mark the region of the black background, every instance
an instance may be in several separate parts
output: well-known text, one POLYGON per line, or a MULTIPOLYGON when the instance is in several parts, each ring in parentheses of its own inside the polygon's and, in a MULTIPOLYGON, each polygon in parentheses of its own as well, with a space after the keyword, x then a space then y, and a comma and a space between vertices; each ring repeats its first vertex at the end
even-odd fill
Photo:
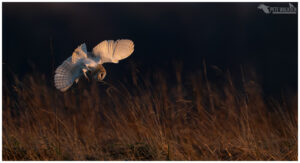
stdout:
MULTIPOLYGON (((48 79, 53 77, 53 64, 50 45, 52 39, 54 56, 54 66, 56 67, 69 57, 77 46, 85 42, 89 50, 103 40, 125 38, 132 39, 135 44, 135 50, 133 54, 128 60, 137 63, 140 69, 150 69, 154 67, 163 68, 167 71, 171 71, 170 66, 173 60, 183 61, 184 71, 192 72, 202 68, 202 62, 205 58, 207 65, 215 65, 223 69, 229 69, 234 72, 239 70, 241 65, 249 65, 255 68, 262 82, 265 92, 274 94, 280 92, 284 89, 288 89, 297 92, 297 76, 298 14, 280 15, 266 14, 257 8, 260 3, 3 3, 3 67, 4 75, 12 71, 20 76, 37 71, 47 74, 48 79), (38 69, 32 70, 30 63, 38 69)), ((117 76, 122 70, 122 65, 129 63, 122 60, 119 65, 108 64, 106 68, 109 74, 107 78, 117 76)), ((264 3, 269 6, 288 7, 289 3, 264 3)))

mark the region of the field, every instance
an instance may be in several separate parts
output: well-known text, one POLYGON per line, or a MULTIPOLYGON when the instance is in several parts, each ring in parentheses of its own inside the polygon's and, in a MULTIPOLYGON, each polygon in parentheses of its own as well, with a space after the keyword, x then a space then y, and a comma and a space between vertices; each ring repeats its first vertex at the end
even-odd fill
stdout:
POLYGON ((209 80, 205 64, 200 71, 184 73, 181 64, 177 64, 174 69, 173 73, 168 73, 163 70, 156 70, 145 73, 140 73, 133 67, 131 73, 125 80, 98 82, 81 80, 78 85, 74 85, 69 91, 62 93, 55 89, 52 80, 48 80, 44 74, 28 74, 20 79, 16 75, 13 81, 3 80, 3 150, 3 160, 297 160, 297 94, 287 96, 283 95, 279 97, 265 96, 254 72, 241 67, 241 75, 233 76, 229 71, 220 69, 214 65, 215 73, 219 75, 220 80, 209 80))

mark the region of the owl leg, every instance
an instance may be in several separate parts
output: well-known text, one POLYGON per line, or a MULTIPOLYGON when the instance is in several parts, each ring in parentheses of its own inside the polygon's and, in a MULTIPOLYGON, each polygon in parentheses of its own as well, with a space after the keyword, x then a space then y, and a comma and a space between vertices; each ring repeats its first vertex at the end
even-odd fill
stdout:
POLYGON ((89 79, 86 73, 88 70, 89 69, 83 68, 82 71, 86 79, 89 81, 89 79))
POLYGON ((75 81, 77 84, 79 80, 79 78, 76 78, 75 81))

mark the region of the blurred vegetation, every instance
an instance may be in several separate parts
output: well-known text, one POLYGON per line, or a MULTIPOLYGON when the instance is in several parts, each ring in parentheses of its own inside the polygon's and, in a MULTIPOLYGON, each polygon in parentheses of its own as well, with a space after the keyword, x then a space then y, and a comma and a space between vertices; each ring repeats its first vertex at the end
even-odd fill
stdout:
POLYGON ((241 75, 233 78, 229 71, 225 71, 215 66, 212 67, 219 76, 218 82, 208 80, 205 63, 202 70, 197 72, 182 72, 182 64, 176 63, 174 73, 168 73, 158 69, 144 74, 140 73, 133 64, 131 74, 125 80, 110 82, 101 82, 81 80, 78 84, 73 86, 65 93, 60 92, 53 87, 52 81, 47 80, 44 74, 28 74, 20 80, 16 75, 13 82, 3 81, 3 160, 297 160, 297 95, 279 98, 265 97, 253 71, 241 69, 241 75))

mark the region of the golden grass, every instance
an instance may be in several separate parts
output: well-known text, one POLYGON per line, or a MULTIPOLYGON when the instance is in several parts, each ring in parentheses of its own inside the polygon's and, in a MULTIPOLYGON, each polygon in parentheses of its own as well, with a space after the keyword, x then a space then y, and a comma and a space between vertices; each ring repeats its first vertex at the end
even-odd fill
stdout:
POLYGON ((63 94, 53 87, 52 81, 47 81, 44 75, 30 74, 20 80, 15 78, 12 91, 4 84, 3 91, 3 160, 9 160, 297 160, 297 94, 293 97, 283 97, 279 99, 264 97, 259 85, 251 73, 244 73, 241 78, 232 79, 229 72, 221 72, 222 80, 216 82, 208 81, 205 68, 203 72, 195 72, 182 76, 181 66, 177 65, 174 75, 158 71, 142 75, 133 69, 131 77, 122 81, 103 83, 82 81, 63 94))

